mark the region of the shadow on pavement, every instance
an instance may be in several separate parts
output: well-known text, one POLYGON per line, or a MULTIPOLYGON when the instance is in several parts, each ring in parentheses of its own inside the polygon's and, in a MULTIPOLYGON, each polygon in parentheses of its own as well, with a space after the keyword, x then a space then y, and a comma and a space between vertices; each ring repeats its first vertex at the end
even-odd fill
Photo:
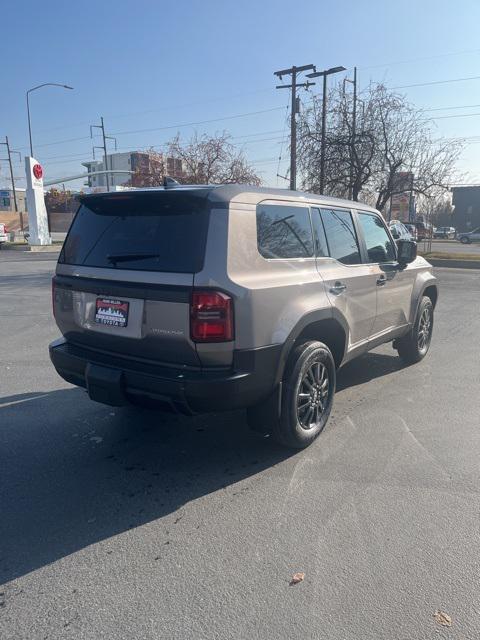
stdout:
MULTIPOLYGON (((133 407, 109 408, 90 401, 84 391, 74 387, 47 393, 20 394, 0 399, 0 584, 11 580, 100 541, 178 511, 185 504, 249 478, 295 454, 248 430, 243 411, 188 418, 133 407)), ((395 356, 370 353, 345 366, 338 374, 338 392, 402 368, 401 360, 395 356)), ((165 522, 166 529, 175 526, 178 514, 165 522)))
MULTIPOLYGON (((289 457, 292 453, 247 429, 243 412, 187 418, 132 407, 118 409, 103 406, 89 400, 83 390, 71 388, 43 394, 18 395, 0 398, 0 585, 97 542, 175 512, 187 503, 251 477, 289 457)), ((176 516, 166 522, 167 529, 176 525, 176 516)))
POLYGON ((371 352, 357 358, 348 363, 337 372, 337 393, 347 388, 354 387, 405 368, 406 366, 396 352, 392 350, 392 355, 388 355, 380 353, 371 352))

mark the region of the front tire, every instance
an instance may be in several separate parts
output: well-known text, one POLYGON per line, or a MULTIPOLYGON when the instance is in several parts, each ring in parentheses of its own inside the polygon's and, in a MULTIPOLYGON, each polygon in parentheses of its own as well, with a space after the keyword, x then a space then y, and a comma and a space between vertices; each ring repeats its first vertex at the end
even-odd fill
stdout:
POLYGON ((321 342, 311 341, 296 347, 289 359, 283 381, 281 414, 273 429, 273 437, 282 444, 292 448, 300 449, 309 446, 323 430, 327 422, 332 408, 336 382, 336 376, 334 359, 328 347, 321 342))
POLYGON ((463 244, 469 244, 470 242, 469 238, 464 236, 460 238, 460 242, 463 244))
POLYGON ((414 325, 411 331, 404 337, 396 341, 396 347, 399 355, 406 364, 413 364, 418 362, 426 356, 430 346, 433 329, 433 305, 430 297, 424 296, 420 303, 414 325))

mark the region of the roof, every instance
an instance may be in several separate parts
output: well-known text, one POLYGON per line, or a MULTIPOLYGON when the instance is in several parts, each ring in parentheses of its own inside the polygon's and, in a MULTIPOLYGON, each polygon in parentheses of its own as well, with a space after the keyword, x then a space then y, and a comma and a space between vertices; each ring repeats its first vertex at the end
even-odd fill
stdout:
MULTIPOLYGON (((182 185, 167 187, 132 188, 129 190, 138 193, 173 192, 185 191, 198 192, 209 192, 207 196, 211 202, 226 203, 234 199, 242 203, 242 196, 245 196, 245 200, 251 201, 253 195, 264 196, 260 199, 279 199, 277 198, 296 200, 298 199, 310 203, 320 202, 346 208, 350 208, 354 204, 363 208, 374 211, 375 209, 369 205, 362 203, 344 199, 328 196, 319 195, 307 192, 276 188, 263 187, 241 184, 233 184, 211 185, 182 185)), ((94 194, 83 196, 86 198, 112 195, 111 192, 104 192, 101 194, 94 194)), ((125 194, 125 190, 121 193, 125 194)))

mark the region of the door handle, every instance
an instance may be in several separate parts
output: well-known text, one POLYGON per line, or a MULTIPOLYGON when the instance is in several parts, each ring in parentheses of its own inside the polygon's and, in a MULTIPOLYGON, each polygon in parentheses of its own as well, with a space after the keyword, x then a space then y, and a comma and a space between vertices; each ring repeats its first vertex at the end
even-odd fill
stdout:
POLYGON ((382 275, 383 276, 379 276, 376 281, 377 286, 383 286, 386 284, 387 280, 386 276, 382 275))
POLYGON ((337 281, 338 282, 335 282, 334 286, 330 288, 330 292, 337 295, 341 294, 341 293, 347 289, 346 285, 341 282, 337 281))

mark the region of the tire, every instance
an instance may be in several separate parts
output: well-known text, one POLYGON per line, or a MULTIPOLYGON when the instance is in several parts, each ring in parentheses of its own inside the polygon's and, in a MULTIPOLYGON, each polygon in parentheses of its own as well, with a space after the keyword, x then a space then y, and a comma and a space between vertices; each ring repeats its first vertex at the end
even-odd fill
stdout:
POLYGON ((288 447, 299 449, 309 446, 323 430, 328 420, 332 407, 336 381, 336 375, 334 359, 328 347, 321 342, 311 341, 298 346, 294 350, 289 359, 283 381, 282 390, 282 406, 280 418, 274 423, 272 436, 279 442, 288 447))
POLYGON ((411 331, 404 337, 396 341, 396 347, 399 355, 406 364, 413 364, 422 360, 428 352, 430 346, 433 329, 434 314, 433 311, 433 305, 429 297, 424 296, 420 303, 414 325, 411 331))
POLYGON ((469 238, 464 236, 460 238, 460 242, 463 244, 469 244, 470 242, 469 238))

